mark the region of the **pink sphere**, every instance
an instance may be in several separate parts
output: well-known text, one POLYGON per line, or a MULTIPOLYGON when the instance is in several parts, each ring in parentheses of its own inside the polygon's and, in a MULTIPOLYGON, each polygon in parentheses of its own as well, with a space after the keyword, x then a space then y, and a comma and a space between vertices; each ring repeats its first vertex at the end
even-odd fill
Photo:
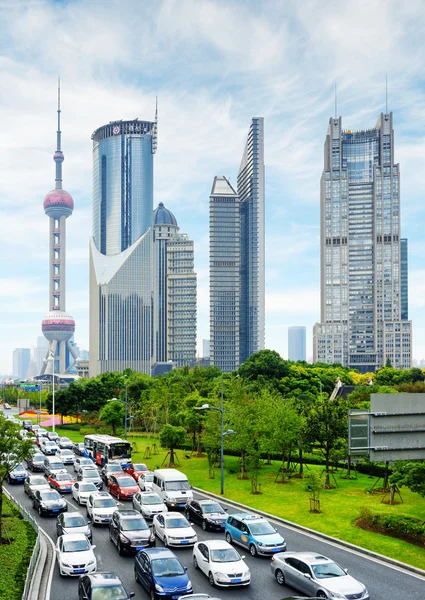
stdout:
POLYGON ((75 322, 72 316, 62 311, 52 311, 42 320, 42 330, 44 337, 50 341, 54 340, 61 341, 67 341, 71 338, 75 331, 75 322))
POLYGON ((60 218, 62 215, 67 217, 71 215, 74 208, 74 203, 70 194, 64 190, 60 189, 56 189, 49 192, 45 197, 43 205, 46 214, 55 218, 60 218))

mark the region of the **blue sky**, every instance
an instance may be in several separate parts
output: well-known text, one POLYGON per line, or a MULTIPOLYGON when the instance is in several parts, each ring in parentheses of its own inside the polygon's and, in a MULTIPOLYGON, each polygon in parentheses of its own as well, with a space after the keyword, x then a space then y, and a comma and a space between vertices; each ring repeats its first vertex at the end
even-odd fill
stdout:
POLYGON ((76 342, 88 349, 88 239, 91 233, 91 134, 97 127, 114 119, 153 119, 156 94, 159 98, 159 138, 155 164, 155 204, 161 201, 174 212, 182 231, 195 240, 199 292, 198 321, 199 342, 208 337, 208 199, 214 175, 227 175, 234 184, 251 117, 265 117, 266 207, 266 346, 287 355, 287 326, 307 326, 307 355, 312 356, 312 326, 319 318, 319 183, 323 162, 323 145, 328 121, 334 112, 334 81, 338 88, 338 114, 343 117, 343 126, 352 129, 373 127, 385 105, 385 78, 388 74, 389 107, 394 113, 396 161, 400 163, 402 188, 402 235, 409 238, 409 310, 413 325, 415 358, 425 357, 425 269, 421 263, 424 252, 425 66, 425 3, 414 0, 402 3, 389 0, 323 1, 138 0, 0 0, 0 61, 2 130, 0 136, 0 373, 11 373, 13 348, 34 346, 44 314, 48 311, 48 221, 41 204, 46 193, 54 187, 54 160, 56 117, 56 77, 61 74, 64 165, 64 188, 72 194, 75 204, 74 215, 68 220, 67 309, 77 321, 76 342))

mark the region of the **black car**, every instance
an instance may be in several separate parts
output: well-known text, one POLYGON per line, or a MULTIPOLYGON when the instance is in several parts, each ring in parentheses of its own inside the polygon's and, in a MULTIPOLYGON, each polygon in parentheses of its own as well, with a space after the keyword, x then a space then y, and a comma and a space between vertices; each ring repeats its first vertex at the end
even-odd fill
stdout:
POLYGON ((108 598, 117 598, 120 600, 129 600, 134 597, 135 593, 133 592, 128 593, 119 577, 116 573, 107 573, 98 572, 84 575, 79 578, 78 595, 78 600, 92 600, 97 597, 108 598))
POLYGON ((58 537, 67 534, 82 533, 86 535, 90 542, 92 541, 92 532, 85 517, 77 512, 69 512, 60 514, 57 518, 56 530, 58 537))
POLYGON ((76 455, 83 456, 85 451, 85 447, 83 442, 75 442, 73 445, 73 450, 76 455))
POLYGON ((213 530, 224 531, 227 514, 221 505, 217 502, 213 500, 192 500, 186 504, 185 511, 186 518, 190 521, 196 522, 200 524, 204 530, 210 529, 213 530))
POLYGON ((67 511, 67 503, 56 490, 49 490, 44 491, 40 490, 36 490, 33 495, 33 508, 37 510, 40 516, 54 516, 67 511))
POLYGON ((33 472, 43 472, 44 470, 44 463, 45 457, 43 453, 37 452, 26 459, 27 468, 29 469, 33 472))
POLYGON ((109 526, 109 536, 111 541, 116 544, 119 554, 122 555, 125 553, 130 554, 134 554, 146 547, 155 547, 155 535, 139 512, 135 510, 116 510, 113 514, 109 526))

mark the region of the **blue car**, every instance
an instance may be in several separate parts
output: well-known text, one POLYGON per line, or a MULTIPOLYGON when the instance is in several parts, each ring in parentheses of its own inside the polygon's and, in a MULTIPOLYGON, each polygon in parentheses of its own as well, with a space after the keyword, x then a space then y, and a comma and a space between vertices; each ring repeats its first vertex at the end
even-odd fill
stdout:
POLYGON ((285 540, 271 524, 263 517, 246 513, 231 514, 227 518, 225 526, 225 535, 228 543, 235 543, 245 548, 247 548, 252 556, 261 555, 265 555, 270 556, 276 553, 286 551, 286 544, 285 540))
POLYGON ((134 570, 136 582, 140 583, 146 590, 150 594, 151 600, 159 599, 164 600, 177 600, 183 595, 188 594, 192 594, 192 584, 187 574, 187 570, 181 563, 172 551, 166 548, 151 548, 140 551, 136 556, 134 570))

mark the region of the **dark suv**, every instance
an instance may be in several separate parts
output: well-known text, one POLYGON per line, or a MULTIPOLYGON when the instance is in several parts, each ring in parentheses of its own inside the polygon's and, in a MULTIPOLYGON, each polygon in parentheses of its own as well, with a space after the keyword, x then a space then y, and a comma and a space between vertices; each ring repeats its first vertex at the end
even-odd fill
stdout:
POLYGON ((224 531, 227 514, 220 504, 216 501, 212 500, 193 500, 188 502, 185 508, 185 514, 188 521, 193 521, 199 523, 204 530, 211 529, 213 530, 224 531))
POLYGON ((155 535, 139 512, 135 510, 118 510, 113 513, 109 526, 109 536, 111 541, 116 544, 119 554, 129 553, 134 554, 146 547, 155 547, 155 535))
POLYGON ((117 598, 120 600, 129 600, 134 597, 135 593, 133 592, 127 592, 121 580, 117 574, 112 572, 108 573, 96 572, 79 577, 78 596, 78 600, 92 600, 95 598, 117 598))

